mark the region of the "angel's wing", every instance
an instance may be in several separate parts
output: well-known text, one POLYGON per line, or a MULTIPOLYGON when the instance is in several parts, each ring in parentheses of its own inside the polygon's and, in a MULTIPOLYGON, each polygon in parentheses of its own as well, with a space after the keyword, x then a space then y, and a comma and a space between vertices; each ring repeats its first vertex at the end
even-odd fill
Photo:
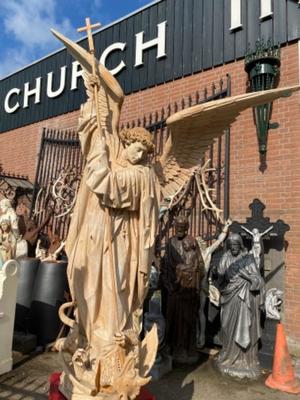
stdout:
MULTIPOLYGON (((96 65, 98 65, 98 69, 100 80, 100 86, 97 92, 97 100, 98 110, 95 109, 95 104, 94 91, 90 79, 92 72, 93 56, 87 51, 76 43, 67 38, 63 35, 52 29, 52 33, 64 44, 69 52, 80 64, 83 70, 83 77, 87 95, 90 101, 88 105, 94 109, 89 112, 94 113, 99 112, 102 132, 108 140, 110 135, 112 135, 115 141, 119 142, 118 132, 121 108, 124 100, 124 94, 118 82, 109 71, 96 60, 96 65)), ((84 113, 88 115, 89 111, 84 113)))
POLYGON ((170 135, 165 145, 164 151, 161 158, 155 165, 155 170, 158 176, 162 186, 163 198, 169 198, 178 192, 190 177, 196 168, 202 161, 205 153, 210 145, 214 143, 215 139, 221 136, 226 128, 233 124, 242 111, 247 108, 270 102, 280 97, 285 97, 300 89, 300 86, 288 87, 239 95, 194 106, 176 113, 169 117, 166 122, 170 130, 170 135))

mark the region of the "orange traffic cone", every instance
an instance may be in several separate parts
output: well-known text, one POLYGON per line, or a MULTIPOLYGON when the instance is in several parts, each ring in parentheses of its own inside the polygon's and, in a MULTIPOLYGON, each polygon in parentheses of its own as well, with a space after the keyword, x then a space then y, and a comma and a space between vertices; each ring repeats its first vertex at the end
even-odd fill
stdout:
POLYGON ((300 388, 295 377, 294 369, 292 365, 290 354, 289 354, 286 340, 283 326, 280 322, 277 327, 274 356, 272 373, 267 379, 265 383, 268 387, 290 393, 296 394, 300 393, 300 388))

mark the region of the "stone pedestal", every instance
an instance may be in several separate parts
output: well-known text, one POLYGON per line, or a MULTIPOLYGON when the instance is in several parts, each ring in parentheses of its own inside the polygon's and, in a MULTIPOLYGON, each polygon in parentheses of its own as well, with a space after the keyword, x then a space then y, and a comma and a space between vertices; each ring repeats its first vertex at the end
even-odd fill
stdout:
POLYGON ((180 349, 175 349, 175 350, 172 355, 174 365, 193 365, 199 362, 199 354, 195 349, 193 352, 189 353, 184 349, 182 348, 178 348, 180 349))
POLYGON ((35 335, 28 333, 16 331, 14 331, 13 338, 13 350, 17 352, 19 352, 23 354, 29 354, 35 350, 37 346, 37 339, 35 335))
POLYGON ((278 322, 279 321, 267 318, 265 319, 263 328, 261 340, 261 347, 259 351, 258 357, 259 357, 260 364, 262 368, 272 370, 274 350, 275 343, 276 331, 278 322))
POLYGON ((10 260, 5 263, 0 271, 0 375, 11 370, 13 362, 12 357, 12 351, 13 331, 15 314, 18 276, 18 263, 14 260, 10 260))
POLYGON ((172 356, 171 356, 167 354, 159 354, 160 358, 156 361, 151 370, 150 373, 151 376, 153 381, 157 381, 172 370, 172 356))

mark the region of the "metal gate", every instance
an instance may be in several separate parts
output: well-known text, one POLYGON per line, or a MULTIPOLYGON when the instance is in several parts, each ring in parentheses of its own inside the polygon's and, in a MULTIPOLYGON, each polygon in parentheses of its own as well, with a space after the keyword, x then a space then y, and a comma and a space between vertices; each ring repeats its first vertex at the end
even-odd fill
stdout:
POLYGON ((50 208, 53 212, 48 224, 51 228, 53 233, 55 232, 62 241, 66 237, 70 221, 70 210, 74 204, 80 181, 83 165, 83 160, 77 132, 73 130, 66 130, 62 131, 54 129, 50 129, 44 128, 42 135, 36 175, 35 181, 31 214, 38 225, 44 221, 50 208))
MULTIPOLYGON (((50 222, 52 230, 56 232, 61 239, 65 239, 70 221, 70 213, 66 212, 72 207, 74 196, 78 188, 83 166, 83 161, 77 132, 68 130, 62 131, 44 128, 41 143, 34 191, 32 212, 37 223, 41 223, 46 216, 46 208, 51 206, 55 211, 50 222), (56 196, 55 202, 52 195, 56 196)), ((223 98, 230 95, 230 76, 228 75, 225 82, 221 79, 217 84, 213 83, 210 89, 206 88, 201 92, 197 91, 191 95, 165 107, 160 110, 121 126, 121 128, 139 126, 143 126, 153 133, 155 144, 155 152, 154 159, 162 154, 164 145, 168 136, 168 131, 166 127, 166 119, 172 114, 182 109, 209 101, 223 98)), ((157 244, 157 252, 163 251, 163 244, 173 232, 173 217, 183 212, 189 216, 190 226, 190 234, 194 236, 201 236, 205 241, 209 242, 217 236, 220 226, 220 222, 216 220, 211 212, 203 210, 195 180, 191 180, 190 185, 185 196, 169 214, 167 221, 161 220, 157 244)), ((210 160, 210 167, 216 171, 210 171, 207 176, 207 183, 210 188, 215 188, 215 200, 216 206, 223 209, 225 220, 229 215, 229 168, 230 146, 230 131, 226 130, 223 136, 219 138, 217 143, 211 147, 207 156, 210 160)))

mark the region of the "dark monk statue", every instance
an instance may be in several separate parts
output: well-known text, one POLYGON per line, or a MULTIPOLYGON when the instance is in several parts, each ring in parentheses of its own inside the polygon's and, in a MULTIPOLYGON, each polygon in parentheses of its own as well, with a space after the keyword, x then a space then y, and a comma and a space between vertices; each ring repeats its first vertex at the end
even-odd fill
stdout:
POLYGON ((166 340, 170 347, 174 361, 185 363, 195 362, 198 358, 196 351, 197 315, 199 303, 199 292, 201 279, 204 275, 204 264, 196 239, 186 234, 189 226, 187 218, 183 216, 178 216, 175 221, 175 235, 167 242, 165 255, 162 261, 162 281, 167 294, 167 300, 166 321, 167 325, 166 334, 166 340))

